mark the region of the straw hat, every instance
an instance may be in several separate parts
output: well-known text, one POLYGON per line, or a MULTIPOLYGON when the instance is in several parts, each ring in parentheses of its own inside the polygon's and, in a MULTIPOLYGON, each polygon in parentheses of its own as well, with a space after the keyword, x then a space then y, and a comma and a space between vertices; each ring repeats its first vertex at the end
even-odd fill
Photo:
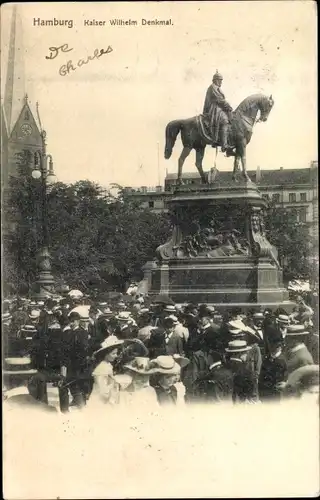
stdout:
POLYGON ((131 362, 125 365, 124 364, 124 368, 130 371, 143 375, 150 375, 158 372, 154 369, 154 364, 150 362, 150 359, 145 357, 135 357, 131 362))
POLYGON ((176 309, 175 305, 167 304, 164 309, 164 312, 168 312, 173 314, 176 313, 176 309))
POLYGON ((13 316, 9 313, 11 312, 4 312, 6 313, 2 313, 2 322, 4 322, 9 321, 12 317, 13 316))
POLYGON ((75 290, 71 290, 68 294, 68 296, 74 299, 79 299, 83 297, 83 293, 79 290, 73 289, 75 290))
POLYGON ((154 370, 154 373, 172 375, 176 375, 180 374, 181 368, 179 364, 174 360, 173 356, 169 356, 163 355, 164 356, 159 356, 153 360, 151 361, 151 365, 154 370))
POLYGON ((247 344, 247 342, 242 340, 233 340, 235 341, 231 341, 228 343, 228 347, 224 350, 226 350, 226 352, 231 353, 246 352, 251 349, 247 344))
POLYGON ((88 319, 89 317, 89 312, 90 306, 88 305, 83 305, 73 308, 68 314, 69 317, 71 314, 76 312, 77 313, 80 315, 80 319, 88 319))
POLYGON ((120 313, 116 315, 116 319, 119 321, 123 321, 130 322, 132 320, 131 313, 128 311, 121 311, 123 312, 118 312, 120 313))
POLYGON ((284 325, 288 325, 290 324, 290 320, 288 315, 280 314, 276 319, 277 322, 284 325))
POLYGON ((298 336, 307 335, 309 332, 304 329, 306 328, 302 325, 299 324, 295 325, 289 325, 287 329, 287 336, 298 336))
POLYGON ((93 354, 95 355, 100 354, 103 352, 107 353, 110 350, 112 350, 119 347, 119 346, 123 344, 123 340, 118 339, 116 336, 111 335, 100 344, 101 347, 93 354))

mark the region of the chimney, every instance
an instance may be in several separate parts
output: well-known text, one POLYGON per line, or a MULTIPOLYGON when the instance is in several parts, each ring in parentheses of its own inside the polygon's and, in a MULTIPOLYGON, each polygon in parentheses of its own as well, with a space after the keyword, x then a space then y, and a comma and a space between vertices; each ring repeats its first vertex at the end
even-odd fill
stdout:
POLYGON ((159 185, 157 186, 156 187, 156 192, 161 192, 162 191, 162 187, 163 186, 159 185))
POLYGON ((280 171, 283 171, 284 168, 282 167, 280 167, 280 171))
POLYGON ((261 179, 261 171, 260 166, 257 166, 256 173, 256 183, 260 183, 261 179))

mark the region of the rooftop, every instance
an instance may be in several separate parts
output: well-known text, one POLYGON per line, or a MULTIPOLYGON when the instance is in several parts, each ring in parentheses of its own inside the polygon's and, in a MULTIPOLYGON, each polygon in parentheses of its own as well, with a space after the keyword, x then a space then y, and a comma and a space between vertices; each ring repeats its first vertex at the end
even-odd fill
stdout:
MULTIPOLYGON (((252 181, 260 185, 294 185, 309 184, 314 180, 316 180, 317 172, 309 168, 304 168, 300 169, 288 169, 266 170, 260 170, 260 172, 256 170, 249 170, 248 173, 252 181), (257 174, 260 175, 260 180, 257 179, 257 174)), ((232 178, 232 171, 217 171, 215 181, 222 184, 231 182, 232 178)), ((196 179, 200 178, 198 171, 191 173, 187 172, 182 174, 183 179, 196 179)), ((168 173, 166 176, 165 181, 169 181, 177 179, 177 173, 168 173)))

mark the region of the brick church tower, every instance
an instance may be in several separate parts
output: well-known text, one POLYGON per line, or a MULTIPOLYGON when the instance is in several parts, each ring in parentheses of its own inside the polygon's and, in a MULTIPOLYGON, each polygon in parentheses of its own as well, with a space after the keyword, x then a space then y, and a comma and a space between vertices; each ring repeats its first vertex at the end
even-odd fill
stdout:
POLYGON ((37 107, 35 115, 31 108, 26 91, 24 79, 24 51, 22 39, 22 23, 15 4, 13 7, 8 52, 8 59, 3 102, 1 108, 1 131, 2 135, 1 166, 1 171, 2 189, 8 187, 9 178, 12 176, 22 175, 28 172, 19 172, 18 161, 18 155, 27 151, 29 151, 30 165, 23 167, 33 169, 33 158, 36 151, 44 151, 45 147, 45 133, 41 129, 37 107))

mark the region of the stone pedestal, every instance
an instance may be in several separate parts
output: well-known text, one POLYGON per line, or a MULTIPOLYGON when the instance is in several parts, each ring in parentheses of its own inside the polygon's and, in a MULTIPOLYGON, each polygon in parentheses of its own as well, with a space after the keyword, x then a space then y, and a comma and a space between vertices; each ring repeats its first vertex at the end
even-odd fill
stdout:
POLYGON ((172 238, 157 249, 155 265, 151 270, 151 280, 150 295, 165 294, 177 303, 190 302, 214 304, 220 307, 229 306, 245 308, 266 307, 275 308, 281 304, 290 308, 287 291, 283 287, 282 270, 277 259, 277 251, 269 242, 264 231, 264 218, 265 202, 254 183, 249 182, 224 186, 218 184, 183 187, 178 188, 170 202, 169 208, 173 226, 172 238))

